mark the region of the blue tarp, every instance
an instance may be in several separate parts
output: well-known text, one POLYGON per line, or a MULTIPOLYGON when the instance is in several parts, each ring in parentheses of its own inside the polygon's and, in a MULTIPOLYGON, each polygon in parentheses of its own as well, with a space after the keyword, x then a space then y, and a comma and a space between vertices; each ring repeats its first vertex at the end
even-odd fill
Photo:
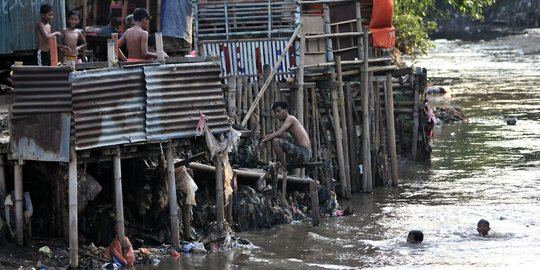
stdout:
POLYGON ((178 38, 182 38, 191 44, 192 40, 192 31, 193 13, 193 9, 192 0, 163 0, 162 4, 161 17, 161 30, 164 36, 174 37, 178 38))

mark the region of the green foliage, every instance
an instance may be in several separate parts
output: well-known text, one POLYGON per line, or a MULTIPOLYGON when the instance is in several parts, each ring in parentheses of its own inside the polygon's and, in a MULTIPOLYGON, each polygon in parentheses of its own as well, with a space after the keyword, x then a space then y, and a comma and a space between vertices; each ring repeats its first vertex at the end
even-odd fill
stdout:
POLYGON ((483 8, 493 4, 495 0, 394 0, 394 25, 396 28, 396 48, 403 53, 412 55, 413 57, 419 54, 426 54, 429 49, 434 46, 428 36, 429 32, 435 30, 437 26, 435 19, 447 17, 452 12, 458 12, 465 16, 467 16, 474 20, 483 20, 483 8))

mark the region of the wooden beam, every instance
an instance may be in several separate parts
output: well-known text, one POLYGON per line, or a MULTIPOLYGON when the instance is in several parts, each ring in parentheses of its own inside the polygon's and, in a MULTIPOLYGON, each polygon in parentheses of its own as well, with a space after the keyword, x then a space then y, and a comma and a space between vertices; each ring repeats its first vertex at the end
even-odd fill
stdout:
POLYGON ((115 192, 115 209, 116 213, 117 233, 117 237, 120 242, 122 247, 124 247, 125 234, 124 225, 123 197, 122 188, 122 182, 121 163, 120 150, 121 149, 117 148, 117 152, 113 157, 114 182, 115 192))
POLYGON ((398 174, 397 157, 396 144, 395 131, 394 108, 393 96, 392 81, 392 75, 389 73, 387 77, 385 92, 386 109, 387 127, 387 132, 388 136, 387 140, 390 158, 391 166, 391 177, 393 186, 398 186, 398 174))
POLYGON ((70 267, 74 269, 78 268, 78 200, 77 196, 78 192, 77 165, 77 154, 73 145, 70 150, 70 158, 68 176, 68 186, 69 222, 69 243, 70 263, 70 267))
POLYGON ((171 142, 168 142, 165 152, 167 165, 167 173, 169 202, 169 206, 171 227, 171 241, 173 248, 180 249, 179 233, 178 214, 178 209, 176 189, 175 170, 173 154, 173 147, 171 142))

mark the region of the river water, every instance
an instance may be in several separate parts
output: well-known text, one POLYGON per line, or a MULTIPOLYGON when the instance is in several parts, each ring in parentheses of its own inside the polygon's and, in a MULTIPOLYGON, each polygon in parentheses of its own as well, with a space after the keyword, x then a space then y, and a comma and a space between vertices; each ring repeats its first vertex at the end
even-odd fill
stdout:
POLYGON ((448 124, 435 128, 432 158, 429 162, 405 162, 400 165, 400 182, 398 187, 379 187, 371 194, 355 195, 352 200, 340 202, 343 207, 350 206, 356 211, 353 216, 322 220, 320 227, 312 227, 308 224, 278 226, 268 230, 238 234, 254 243, 254 248, 203 256, 184 255, 177 262, 163 261, 159 269, 518 269, 535 269, 540 262, 540 87, 540 30, 531 29, 526 34, 499 38, 495 40, 471 42, 438 40, 428 56, 417 60, 416 66, 427 68, 429 80, 451 89, 451 95, 429 97, 431 106, 461 106, 468 120, 462 123, 448 124), (423 230, 425 241, 417 245, 406 244, 407 232, 413 229, 423 230), (490 221, 492 230, 488 237, 480 237, 476 231, 476 224, 481 217, 490 221), (505 125, 504 116, 518 118, 516 126, 505 125))

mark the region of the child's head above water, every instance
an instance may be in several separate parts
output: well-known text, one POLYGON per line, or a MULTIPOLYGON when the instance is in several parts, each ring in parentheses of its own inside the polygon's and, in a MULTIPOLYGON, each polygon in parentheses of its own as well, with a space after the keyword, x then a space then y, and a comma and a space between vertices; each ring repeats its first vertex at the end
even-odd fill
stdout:
POLYGON ((477 228, 478 233, 479 233, 484 236, 488 235, 488 233, 490 230, 490 225, 488 221, 484 219, 482 219, 478 221, 477 228))
POLYGON ((410 231, 407 238, 407 242, 410 243, 420 243, 423 241, 423 237, 424 237, 422 232, 418 230, 413 230, 411 231, 410 231))

